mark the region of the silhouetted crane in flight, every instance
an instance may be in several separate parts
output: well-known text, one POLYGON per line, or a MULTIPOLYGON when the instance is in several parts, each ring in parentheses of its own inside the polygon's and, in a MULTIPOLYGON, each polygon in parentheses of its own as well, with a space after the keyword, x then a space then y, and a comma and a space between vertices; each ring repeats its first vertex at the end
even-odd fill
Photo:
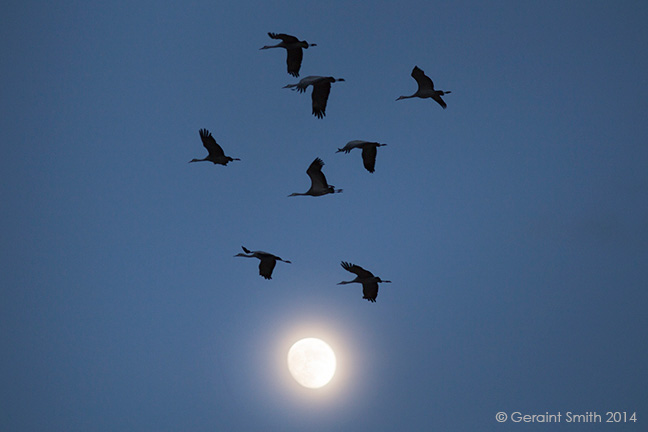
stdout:
POLYGON ((281 261, 286 263, 290 263, 292 261, 284 260, 277 256, 266 252, 260 251, 251 251, 246 248, 243 245, 242 248, 246 254, 240 253, 234 256, 237 257, 242 257, 257 258, 260 260, 259 267, 259 274, 266 279, 271 279, 271 276, 277 262, 277 261, 281 261))
POLYGON ((418 84, 418 89, 413 95, 407 96, 401 96, 396 99, 397 101, 402 99, 418 97, 419 98, 431 98, 441 105, 444 110, 447 106, 441 96, 451 93, 451 91, 435 90, 433 82, 430 78, 426 76, 423 70, 415 66, 411 74, 418 84))
POLYGON ((354 140, 348 142, 343 148, 339 148, 336 153, 339 152, 349 153, 352 149, 357 148, 362 148, 362 158, 364 166, 371 174, 375 171, 375 164, 377 153, 377 147, 388 145, 375 142, 371 142, 360 140, 354 140))
POLYGON ((332 83, 339 81, 346 81, 342 78, 327 77, 317 76, 309 76, 302 79, 296 84, 290 84, 283 87, 286 88, 290 88, 301 93, 306 91, 306 89, 309 85, 313 85, 312 98, 312 114, 321 119, 327 114, 325 112, 332 83))
POLYGON ((287 70, 290 75, 298 77, 303 57, 303 52, 302 48, 308 49, 311 46, 315 46, 318 44, 312 43, 310 44, 306 41, 300 41, 294 36, 286 34, 278 34, 270 32, 267 34, 273 39, 282 39, 277 45, 267 45, 259 49, 261 50, 273 48, 285 48, 287 52, 287 70))
POLYGON ((204 146, 208 151, 208 156, 203 159, 193 159, 189 162, 209 161, 215 164, 227 165, 230 162, 234 160, 241 160, 238 158, 232 158, 228 156, 225 156, 224 152, 220 145, 216 141, 208 130, 204 129, 200 129, 199 133, 204 146))
POLYGON ((309 167, 306 172, 311 180, 311 187, 306 193, 293 193, 289 195, 289 197, 296 196, 303 196, 307 195, 312 196, 320 196, 329 194, 342 192, 342 189, 335 189, 334 185, 329 185, 322 171, 322 168, 324 164, 320 158, 316 158, 309 167))
POLYGON ((375 276, 370 272, 357 265, 346 262, 341 262, 341 266, 346 270, 356 275, 355 279, 351 281, 343 281, 337 284, 340 285, 354 283, 358 283, 362 284, 363 290, 363 299, 366 299, 371 302, 376 302, 376 298, 378 294, 378 283, 391 283, 391 281, 384 281, 380 278, 375 276))

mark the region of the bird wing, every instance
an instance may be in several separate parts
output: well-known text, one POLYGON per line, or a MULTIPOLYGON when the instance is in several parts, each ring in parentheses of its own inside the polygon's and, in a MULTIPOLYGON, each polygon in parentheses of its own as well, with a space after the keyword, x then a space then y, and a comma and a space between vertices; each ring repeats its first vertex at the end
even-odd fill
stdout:
POLYGON ((430 78, 425 75, 424 71, 419 68, 415 66, 411 74, 411 75, 416 81, 419 87, 419 91, 428 90, 433 90, 434 86, 433 82, 430 78))
POLYGON ((306 172, 311 180, 311 189, 315 190, 328 189, 329 187, 325 177, 322 171, 322 168, 324 164, 320 158, 316 158, 309 167, 306 172))
POLYGON ((312 102, 312 114, 319 118, 323 118, 326 114, 325 113, 327 102, 330 92, 331 87, 331 83, 326 80, 324 80, 313 83, 312 102))
POLYGON ((368 283, 364 283, 362 284, 363 290, 363 299, 366 299, 371 302, 376 302, 376 298, 378 294, 378 288, 379 290, 378 282, 370 282, 368 283))
POLYGON ((355 274, 361 279, 370 278, 374 277, 374 275, 370 272, 357 265, 351 263, 345 262, 341 262, 341 266, 346 270, 355 274))
POLYGON ((307 87, 315 82, 321 78, 323 77, 321 77, 310 75, 308 76, 303 78, 299 80, 300 81, 296 84, 289 84, 285 87, 290 87, 294 90, 296 90, 300 93, 301 93, 305 92, 307 87))
POLYGON ((362 156, 364 167, 372 174, 375 170, 375 164, 377 153, 377 145, 370 145, 376 143, 370 143, 369 145, 365 145, 362 150, 362 156))
POLYGON ((447 105, 445 102, 441 97, 439 94, 434 94, 433 96, 432 94, 432 99, 438 103, 444 109, 448 108, 447 107, 447 105))
POLYGON ((283 42, 288 43, 295 43, 300 41, 294 36, 282 33, 280 34, 269 32, 267 35, 273 39, 281 39, 283 42))
POLYGON ((220 145, 216 141, 208 130, 204 129, 200 129, 199 133, 204 146, 208 151, 211 156, 224 156, 224 152, 220 145))
POLYGON ((299 93, 305 92, 308 86, 322 79, 322 77, 320 76, 308 76, 303 78, 296 84, 292 84, 285 87, 291 87, 294 91, 296 89, 299 93))
POLYGON ((303 57, 303 51, 301 47, 287 49, 287 70, 289 74, 293 76, 298 77, 303 57))
POLYGON ((343 148, 339 149, 338 148, 338 152, 342 152, 349 153, 352 149, 357 148, 361 148, 366 143, 368 143, 366 141, 358 140, 352 140, 347 143, 343 148))
POLYGON ((276 264, 276 259, 272 257, 265 257, 260 260, 259 267, 259 274, 266 279, 271 279, 271 276, 276 264))

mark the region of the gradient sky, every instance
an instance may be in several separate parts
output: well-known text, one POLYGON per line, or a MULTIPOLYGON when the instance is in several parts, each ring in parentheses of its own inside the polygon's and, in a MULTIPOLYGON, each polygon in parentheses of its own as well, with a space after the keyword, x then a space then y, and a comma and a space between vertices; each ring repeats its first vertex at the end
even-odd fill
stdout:
POLYGON ((639 1, 269 2, 230 1, 46 2, 9 0, 0 13, 0 198, 2 202, 0 276, 0 429, 4 431, 393 431, 640 430, 646 422, 648 295, 648 3, 639 1), (286 32, 319 45, 306 51, 300 75, 330 75, 347 81, 333 84, 325 120, 311 116, 310 96, 281 88, 298 80, 286 74, 284 50, 258 50, 271 42, 266 32, 286 32), (338 374, 321 391, 302 388, 290 377, 284 357, 293 341, 309 336, 325 339, 338 354, 338 374), (495 421, 497 411, 531 413, 635 411, 641 423, 620 425, 522 425, 495 421), (354 276, 340 268, 340 261, 353 262, 394 283, 381 286, 376 304, 363 300, 360 285, 335 285, 354 276), (447 111, 428 99, 394 100, 417 90, 410 73, 416 64, 442 89, 449 90, 447 111), (328 181, 345 192, 316 198, 286 196, 309 189, 305 170, 315 157, 322 157, 328 181), (230 156, 242 158, 226 167, 186 162, 205 156, 198 129, 207 127, 230 156), (259 277, 256 260, 233 257, 243 246, 275 253, 293 264, 278 263, 271 281, 259 277), (334 151, 355 138, 382 142, 374 174, 364 171, 358 149, 347 155, 334 151))

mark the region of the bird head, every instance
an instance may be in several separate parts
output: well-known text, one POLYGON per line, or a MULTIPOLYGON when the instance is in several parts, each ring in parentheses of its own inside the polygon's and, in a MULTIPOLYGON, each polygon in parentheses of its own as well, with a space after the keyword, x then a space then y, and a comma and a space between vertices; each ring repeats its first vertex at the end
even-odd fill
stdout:
POLYGON ((301 41, 305 44, 304 48, 306 48, 306 49, 312 46, 317 46, 317 44, 315 43, 310 43, 310 44, 306 41, 301 41))

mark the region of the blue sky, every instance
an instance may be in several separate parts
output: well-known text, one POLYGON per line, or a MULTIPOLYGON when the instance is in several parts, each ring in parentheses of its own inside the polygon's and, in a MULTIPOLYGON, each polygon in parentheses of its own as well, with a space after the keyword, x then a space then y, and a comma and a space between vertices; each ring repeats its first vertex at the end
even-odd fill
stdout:
POLYGON ((361 431, 432 430, 638 430, 639 425, 524 425, 495 422, 496 412, 544 413, 629 411, 645 420, 648 259, 648 80, 648 7, 640 2, 282 2, 196 2, 14 2, 6 4, 0 17, 0 139, 4 148, 0 166, 1 231, 0 372, 0 428, 4 431, 356 430, 361 431), (306 51, 300 74, 346 78, 332 86, 325 120, 311 116, 310 96, 281 88, 298 80, 286 74, 284 51, 257 49, 272 42, 266 32, 286 32, 319 45, 306 51), (329 386, 317 391, 300 388, 289 375, 284 359, 291 342, 309 336, 325 339, 338 354, 338 373, 329 386), (382 286, 375 305, 362 299, 359 285, 336 286, 352 276, 339 266, 341 260, 355 263, 394 283, 382 286), (446 111, 430 100, 394 100, 417 90, 410 73, 416 64, 442 89, 451 90, 446 111), (322 157, 328 181, 345 192, 316 198, 286 196, 309 189, 305 170, 315 157, 322 157), (186 163, 205 154, 197 130, 207 127, 230 156, 242 158, 226 167, 186 163), (233 258, 242 245, 275 253, 293 264, 279 263, 270 282, 259 277, 255 261, 233 258), (382 142, 374 174, 364 171, 358 150, 346 155, 334 151, 355 138, 382 142))

